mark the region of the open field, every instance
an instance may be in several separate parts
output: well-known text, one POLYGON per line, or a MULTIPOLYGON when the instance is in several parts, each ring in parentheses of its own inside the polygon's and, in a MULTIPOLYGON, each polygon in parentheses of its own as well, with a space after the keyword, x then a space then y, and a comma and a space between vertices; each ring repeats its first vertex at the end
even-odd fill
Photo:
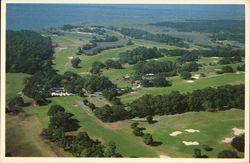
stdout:
POLYGON ((25 78, 30 76, 29 74, 19 73, 7 73, 6 76, 6 100, 8 100, 17 96, 17 93, 21 91, 24 87, 24 80, 25 78))
POLYGON ((6 152, 14 156, 44 157, 55 157, 70 156, 70 154, 65 152, 54 144, 43 140, 40 136, 40 134, 43 128, 41 123, 37 118, 36 116, 32 116, 28 115, 25 113, 19 113, 19 115, 6 115, 6 152))
MULTIPOLYGON (((194 148, 198 148, 201 149, 202 154, 205 154, 213 158, 217 157, 217 154, 224 149, 228 149, 235 150, 229 143, 222 143, 221 141, 226 137, 230 137, 234 136, 233 133, 232 128, 236 127, 237 128, 244 129, 244 110, 235 109, 231 109, 231 110, 215 112, 199 112, 180 116, 171 118, 163 119, 156 123, 149 125, 145 122, 140 125, 146 128, 145 132, 151 133, 154 139, 163 143, 163 144, 159 146, 160 150, 168 152, 169 156, 174 157, 192 157, 194 148), (196 141, 200 144, 196 146, 185 146, 181 141, 196 141), (209 152, 205 151, 201 146, 205 144, 213 148, 213 150, 209 152), (193 129, 201 131, 197 133, 189 133, 184 130, 187 129, 193 129), (170 136, 169 134, 175 131, 181 131, 182 134, 175 136, 170 136)), ((239 154, 243 157, 242 153, 239 154)))

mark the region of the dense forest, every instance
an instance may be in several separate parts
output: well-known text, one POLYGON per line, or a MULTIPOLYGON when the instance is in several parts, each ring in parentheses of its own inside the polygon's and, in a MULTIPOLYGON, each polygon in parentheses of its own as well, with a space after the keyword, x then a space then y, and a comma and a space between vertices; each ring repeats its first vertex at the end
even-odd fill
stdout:
POLYGON ((39 34, 35 32, 23 30, 21 31, 14 31, 8 30, 6 34, 6 71, 9 72, 21 72, 30 74, 34 74, 36 72, 41 71, 45 71, 45 70, 48 65, 47 61, 51 59, 53 51, 52 46, 51 39, 48 37, 44 37, 39 34))
POLYGON ((171 21, 165 22, 152 23, 149 25, 159 26, 163 26, 173 28, 178 30, 179 31, 190 32, 195 31, 209 33, 213 33, 212 38, 216 40, 233 40, 241 42, 244 42, 245 38, 244 35, 245 25, 243 20, 188 20, 184 22, 169 22, 171 21))

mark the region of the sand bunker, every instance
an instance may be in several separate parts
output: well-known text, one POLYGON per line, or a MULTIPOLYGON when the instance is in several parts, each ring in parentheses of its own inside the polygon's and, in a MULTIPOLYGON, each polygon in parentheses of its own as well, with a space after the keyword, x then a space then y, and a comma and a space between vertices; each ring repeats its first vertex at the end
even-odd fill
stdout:
POLYGON ((74 58, 72 57, 68 57, 69 60, 70 58, 70 60, 74 58))
POLYGON ((171 158, 169 156, 165 155, 159 155, 160 158, 171 158))
POLYGON ((156 61, 159 59, 154 59, 156 61))
POLYGON ((192 80, 186 80, 187 83, 194 83, 194 81, 192 80))
POLYGON ((232 128, 232 129, 234 133, 232 134, 236 135, 230 138, 224 138, 222 141, 222 142, 227 143, 233 142, 232 141, 235 137, 236 136, 240 136, 238 135, 244 134, 244 129, 232 128))
POLYGON ((222 141, 222 142, 227 143, 233 142, 232 141, 234 137, 230 137, 232 138, 224 138, 222 141))
POLYGON ((219 59, 219 57, 211 57, 214 59, 219 59))
POLYGON ((182 133, 181 131, 177 131, 173 132, 170 134, 168 135, 172 136, 176 136, 182 133))
POLYGON ((196 141, 182 141, 182 143, 186 145, 187 146, 194 145, 198 145, 200 144, 196 141))
POLYGON ((244 129, 233 128, 232 130, 233 130, 235 136, 240 136, 238 135, 244 134, 244 129))
POLYGON ((189 129, 185 129, 185 131, 192 133, 197 132, 201 132, 199 130, 189 129))

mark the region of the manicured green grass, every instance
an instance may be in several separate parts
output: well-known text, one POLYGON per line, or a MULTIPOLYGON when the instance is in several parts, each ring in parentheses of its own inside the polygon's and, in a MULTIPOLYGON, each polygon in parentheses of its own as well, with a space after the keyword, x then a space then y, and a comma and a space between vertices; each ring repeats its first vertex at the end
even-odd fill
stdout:
POLYGON ((24 87, 24 80, 25 78, 30 76, 29 74, 19 73, 6 73, 6 99, 7 101, 15 97, 16 97, 18 92, 22 91, 22 90, 24 87))
POLYGON ((87 131, 90 136, 98 139, 106 143, 110 141, 114 141, 117 145, 118 150, 123 156, 128 157, 132 156, 143 157, 157 157, 157 154, 142 142, 142 139, 134 136, 131 130, 126 123, 119 122, 113 123, 104 123, 97 119, 86 114, 82 109, 75 105, 75 101, 76 97, 56 97, 54 98, 50 98, 51 104, 47 106, 38 107, 34 107, 29 109, 28 113, 32 115, 36 115, 43 125, 43 127, 47 127, 48 123, 48 119, 47 112, 49 107, 54 104, 58 104, 65 107, 66 112, 70 112, 74 114, 74 118, 78 120, 81 127, 79 130, 87 131))
POLYGON ((237 74, 235 73, 228 73, 226 74, 202 78, 199 79, 194 81, 194 83, 189 83, 184 80, 180 79, 180 77, 174 77, 169 80, 172 81, 173 85, 169 87, 161 87, 155 88, 157 87, 143 88, 141 89, 136 91, 135 93, 131 93, 126 95, 120 96, 121 101, 124 103, 129 103, 138 98, 144 94, 150 94, 154 95, 163 94, 168 94, 173 91, 179 91, 183 93, 186 92, 190 92, 194 90, 200 89, 208 87, 213 87, 220 86, 228 84, 237 84, 244 83, 244 73, 237 74))
POLYGON ((133 65, 125 64, 123 65, 123 69, 108 69, 110 70, 104 69, 102 71, 103 75, 107 77, 111 80, 113 80, 122 79, 120 78, 127 76, 125 75, 130 75, 130 74, 133 70, 133 65))
MULTIPOLYGON (((197 148, 201 149, 202 153, 207 155, 211 158, 216 158, 218 153, 225 149, 236 150, 229 144, 221 142, 224 138, 234 136, 233 133, 232 128, 236 127, 237 128, 244 129, 244 111, 239 109, 231 109, 231 110, 215 112, 205 112, 193 113, 188 115, 184 115, 161 120, 158 122, 150 126, 145 123, 141 125, 146 127, 145 132, 152 133, 154 140, 164 143, 158 148, 163 151, 168 151, 169 156, 174 157, 193 157, 193 149, 197 148), (181 141, 196 141, 200 144, 196 146, 185 146, 181 141), (204 144, 208 145, 214 149, 209 152, 205 151, 202 147, 203 143, 204 144), (184 130, 186 129, 191 129, 200 130, 200 133, 189 133, 184 130), (175 136, 170 136, 169 134, 175 131, 181 131, 182 134, 175 136)), ((242 156, 242 153, 239 154, 242 156)))

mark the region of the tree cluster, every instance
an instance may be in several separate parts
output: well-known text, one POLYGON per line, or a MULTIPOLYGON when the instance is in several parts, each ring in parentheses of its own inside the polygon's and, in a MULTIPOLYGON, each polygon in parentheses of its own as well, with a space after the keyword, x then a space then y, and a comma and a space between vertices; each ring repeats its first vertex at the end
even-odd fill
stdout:
POLYGON ((241 56, 235 56, 233 57, 225 57, 221 59, 218 63, 221 64, 231 64, 235 63, 242 62, 241 56))
POLYGON ((81 61, 79 57, 76 57, 71 60, 72 67, 77 68, 78 68, 78 64, 79 65, 81 61))
POLYGON ((120 120, 122 120, 126 119, 130 117, 129 113, 126 111, 122 105, 112 105, 114 106, 105 105, 105 106, 95 109, 94 112, 97 118, 101 119, 104 122, 112 122, 120 120))
POLYGON ((148 115, 164 115, 182 113, 192 111, 204 111, 209 110, 207 111, 223 110, 233 108, 239 108, 244 109, 244 85, 240 84, 241 85, 233 85, 235 86, 229 85, 222 86, 215 88, 211 88, 211 87, 200 90, 196 90, 191 93, 182 94, 177 91, 174 91, 167 95, 162 95, 152 96, 147 94, 141 97, 137 100, 132 102, 129 107, 128 110, 133 117, 145 117, 148 115))
POLYGON ((121 61, 117 61, 109 59, 107 60, 103 63, 98 61, 93 62, 92 67, 90 71, 93 74, 98 74, 102 71, 100 70, 104 68, 109 69, 111 68, 116 69, 121 69, 123 68, 120 62, 121 61))
POLYGON ((224 66, 223 65, 222 70, 218 71, 215 72, 218 74, 229 73, 233 73, 234 71, 234 69, 230 66, 224 66))
POLYGON ((156 74, 160 73, 169 72, 175 71, 176 67, 176 64, 170 61, 151 61, 147 62, 138 62, 138 63, 134 65, 133 69, 138 72, 143 74, 147 74, 151 73, 156 74))
POLYGON ((163 56, 156 47, 152 48, 148 48, 141 46, 142 47, 138 47, 132 50, 120 53, 119 55, 121 63, 125 63, 134 64, 140 61, 144 61, 148 59, 154 58, 158 58, 163 56))

